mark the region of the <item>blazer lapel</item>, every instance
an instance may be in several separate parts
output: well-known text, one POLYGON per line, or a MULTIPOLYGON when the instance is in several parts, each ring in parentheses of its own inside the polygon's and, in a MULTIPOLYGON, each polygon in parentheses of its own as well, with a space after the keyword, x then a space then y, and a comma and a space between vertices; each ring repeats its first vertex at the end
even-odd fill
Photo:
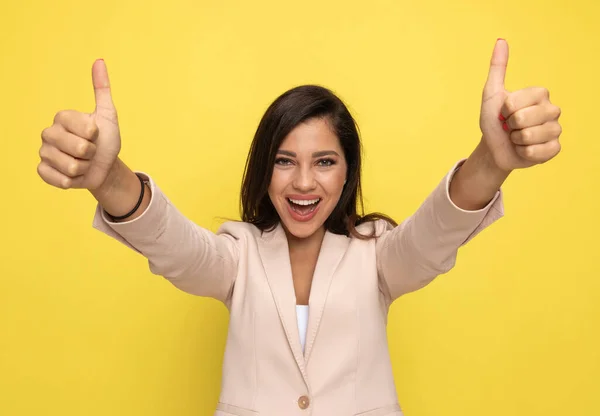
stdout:
POLYGON ((296 311, 296 300, 289 253, 289 249, 286 236, 282 226, 279 223, 274 230, 263 234, 263 237, 258 245, 261 258, 269 286, 281 321, 289 344, 299 368, 306 382, 308 379, 306 374, 304 358, 300 341, 299 334, 296 311))
POLYGON ((304 356, 306 362, 307 361, 313 346, 321 320, 325 306, 328 293, 334 274, 348 247, 350 240, 348 237, 326 232, 322 243, 313 278, 309 300, 309 316, 304 356))
POLYGON ((263 234, 258 245, 260 255, 270 289, 291 350, 306 383, 308 384, 308 377, 306 371, 306 362, 312 349, 325 306, 329 289, 335 272, 347 249, 350 239, 345 236, 326 232, 322 243, 313 278, 309 300, 309 316, 304 353, 300 342, 296 310, 296 300, 287 239, 282 226, 278 224, 274 230, 263 234))

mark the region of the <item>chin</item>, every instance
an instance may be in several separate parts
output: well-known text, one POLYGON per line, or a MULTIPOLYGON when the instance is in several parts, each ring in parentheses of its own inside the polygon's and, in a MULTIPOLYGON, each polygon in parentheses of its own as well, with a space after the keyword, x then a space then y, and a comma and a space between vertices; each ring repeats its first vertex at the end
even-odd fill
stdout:
POLYGON ((305 239, 312 236, 317 232, 323 227, 323 223, 316 222, 316 221, 312 224, 300 224, 293 220, 285 219, 287 220, 282 220, 282 224, 288 234, 298 239, 305 239))

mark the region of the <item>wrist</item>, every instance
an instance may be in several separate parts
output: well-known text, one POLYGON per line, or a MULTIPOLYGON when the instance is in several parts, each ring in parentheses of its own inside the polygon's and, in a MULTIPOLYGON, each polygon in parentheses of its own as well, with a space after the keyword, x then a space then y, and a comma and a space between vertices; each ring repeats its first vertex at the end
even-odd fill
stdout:
POLYGON ((455 174, 451 182, 449 191, 451 200, 459 207, 466 210, 477 210, 486 206, 494 196, 511 172, 499 168, 495 162, 492 154, 482 140, 468 158, 462 165, 455 174))
POLYGON ((490 183, 497 183, 501 184, 508 177, 512 170, 503 169, 497 164, 493 155, 483 137, 473 152, 469 157, 469 159, 474 166, 476 166, 479 173, 483 178, 487 178, 490 183))
POLYGON ((116 223, 122 219, 133 220, 143 213, 150 203, 151 195, 150 188, 146 185, 144 181, 141 182, 137 174, 127 167, 121 160, 117 159, 102 185, 99 187, 90 191, 103 209, 116 223))
POLYGON ((110 169, 105 179, 99 187, 89 190, 96 199, 103 200, 108 199, 112 195, 118 194, 126 182, 125 178, 127 175, 127 169, 123 162, 118 157, 110 169))

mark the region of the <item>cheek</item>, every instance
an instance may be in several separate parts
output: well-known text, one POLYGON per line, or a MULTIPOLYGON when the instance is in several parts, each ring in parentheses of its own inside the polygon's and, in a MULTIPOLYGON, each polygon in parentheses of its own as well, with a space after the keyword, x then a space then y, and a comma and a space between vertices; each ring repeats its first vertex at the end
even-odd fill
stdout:
POLYGON ((345 175, 341 173, 340 174, 330 175, 322 180, 321 184, 329 195, 339 197, 343 191, 345 175))

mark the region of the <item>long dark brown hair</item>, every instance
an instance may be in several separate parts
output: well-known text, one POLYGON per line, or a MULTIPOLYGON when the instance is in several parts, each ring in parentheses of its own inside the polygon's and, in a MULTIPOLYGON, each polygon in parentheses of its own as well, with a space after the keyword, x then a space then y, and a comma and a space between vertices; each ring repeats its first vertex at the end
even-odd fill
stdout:
POLYGON ((285 137, 299 124, 313 118, 325 118, 339 140, 347 163, 347 172, 346 183, 338 203, 325 223, 325 228, 333 233, 365 239, 372 238, 374 234, 364 235, 355 230, 357 226, 365 222, 383 219, 394 226, 398 225, 392 218, 380 213, 364 214, 364 206, 361 187, 361 158, 362 148, 357 124, 342 100, 327 88, 314 85, 304 85, 290 89, 277 98, 268 108, 260 121, 248 154, 241 188, 240 201, 241 219, 256 226, 263 231, 271 230, 281 221, 268 195, 268 189, 272 175, 277 152, 285 137))

